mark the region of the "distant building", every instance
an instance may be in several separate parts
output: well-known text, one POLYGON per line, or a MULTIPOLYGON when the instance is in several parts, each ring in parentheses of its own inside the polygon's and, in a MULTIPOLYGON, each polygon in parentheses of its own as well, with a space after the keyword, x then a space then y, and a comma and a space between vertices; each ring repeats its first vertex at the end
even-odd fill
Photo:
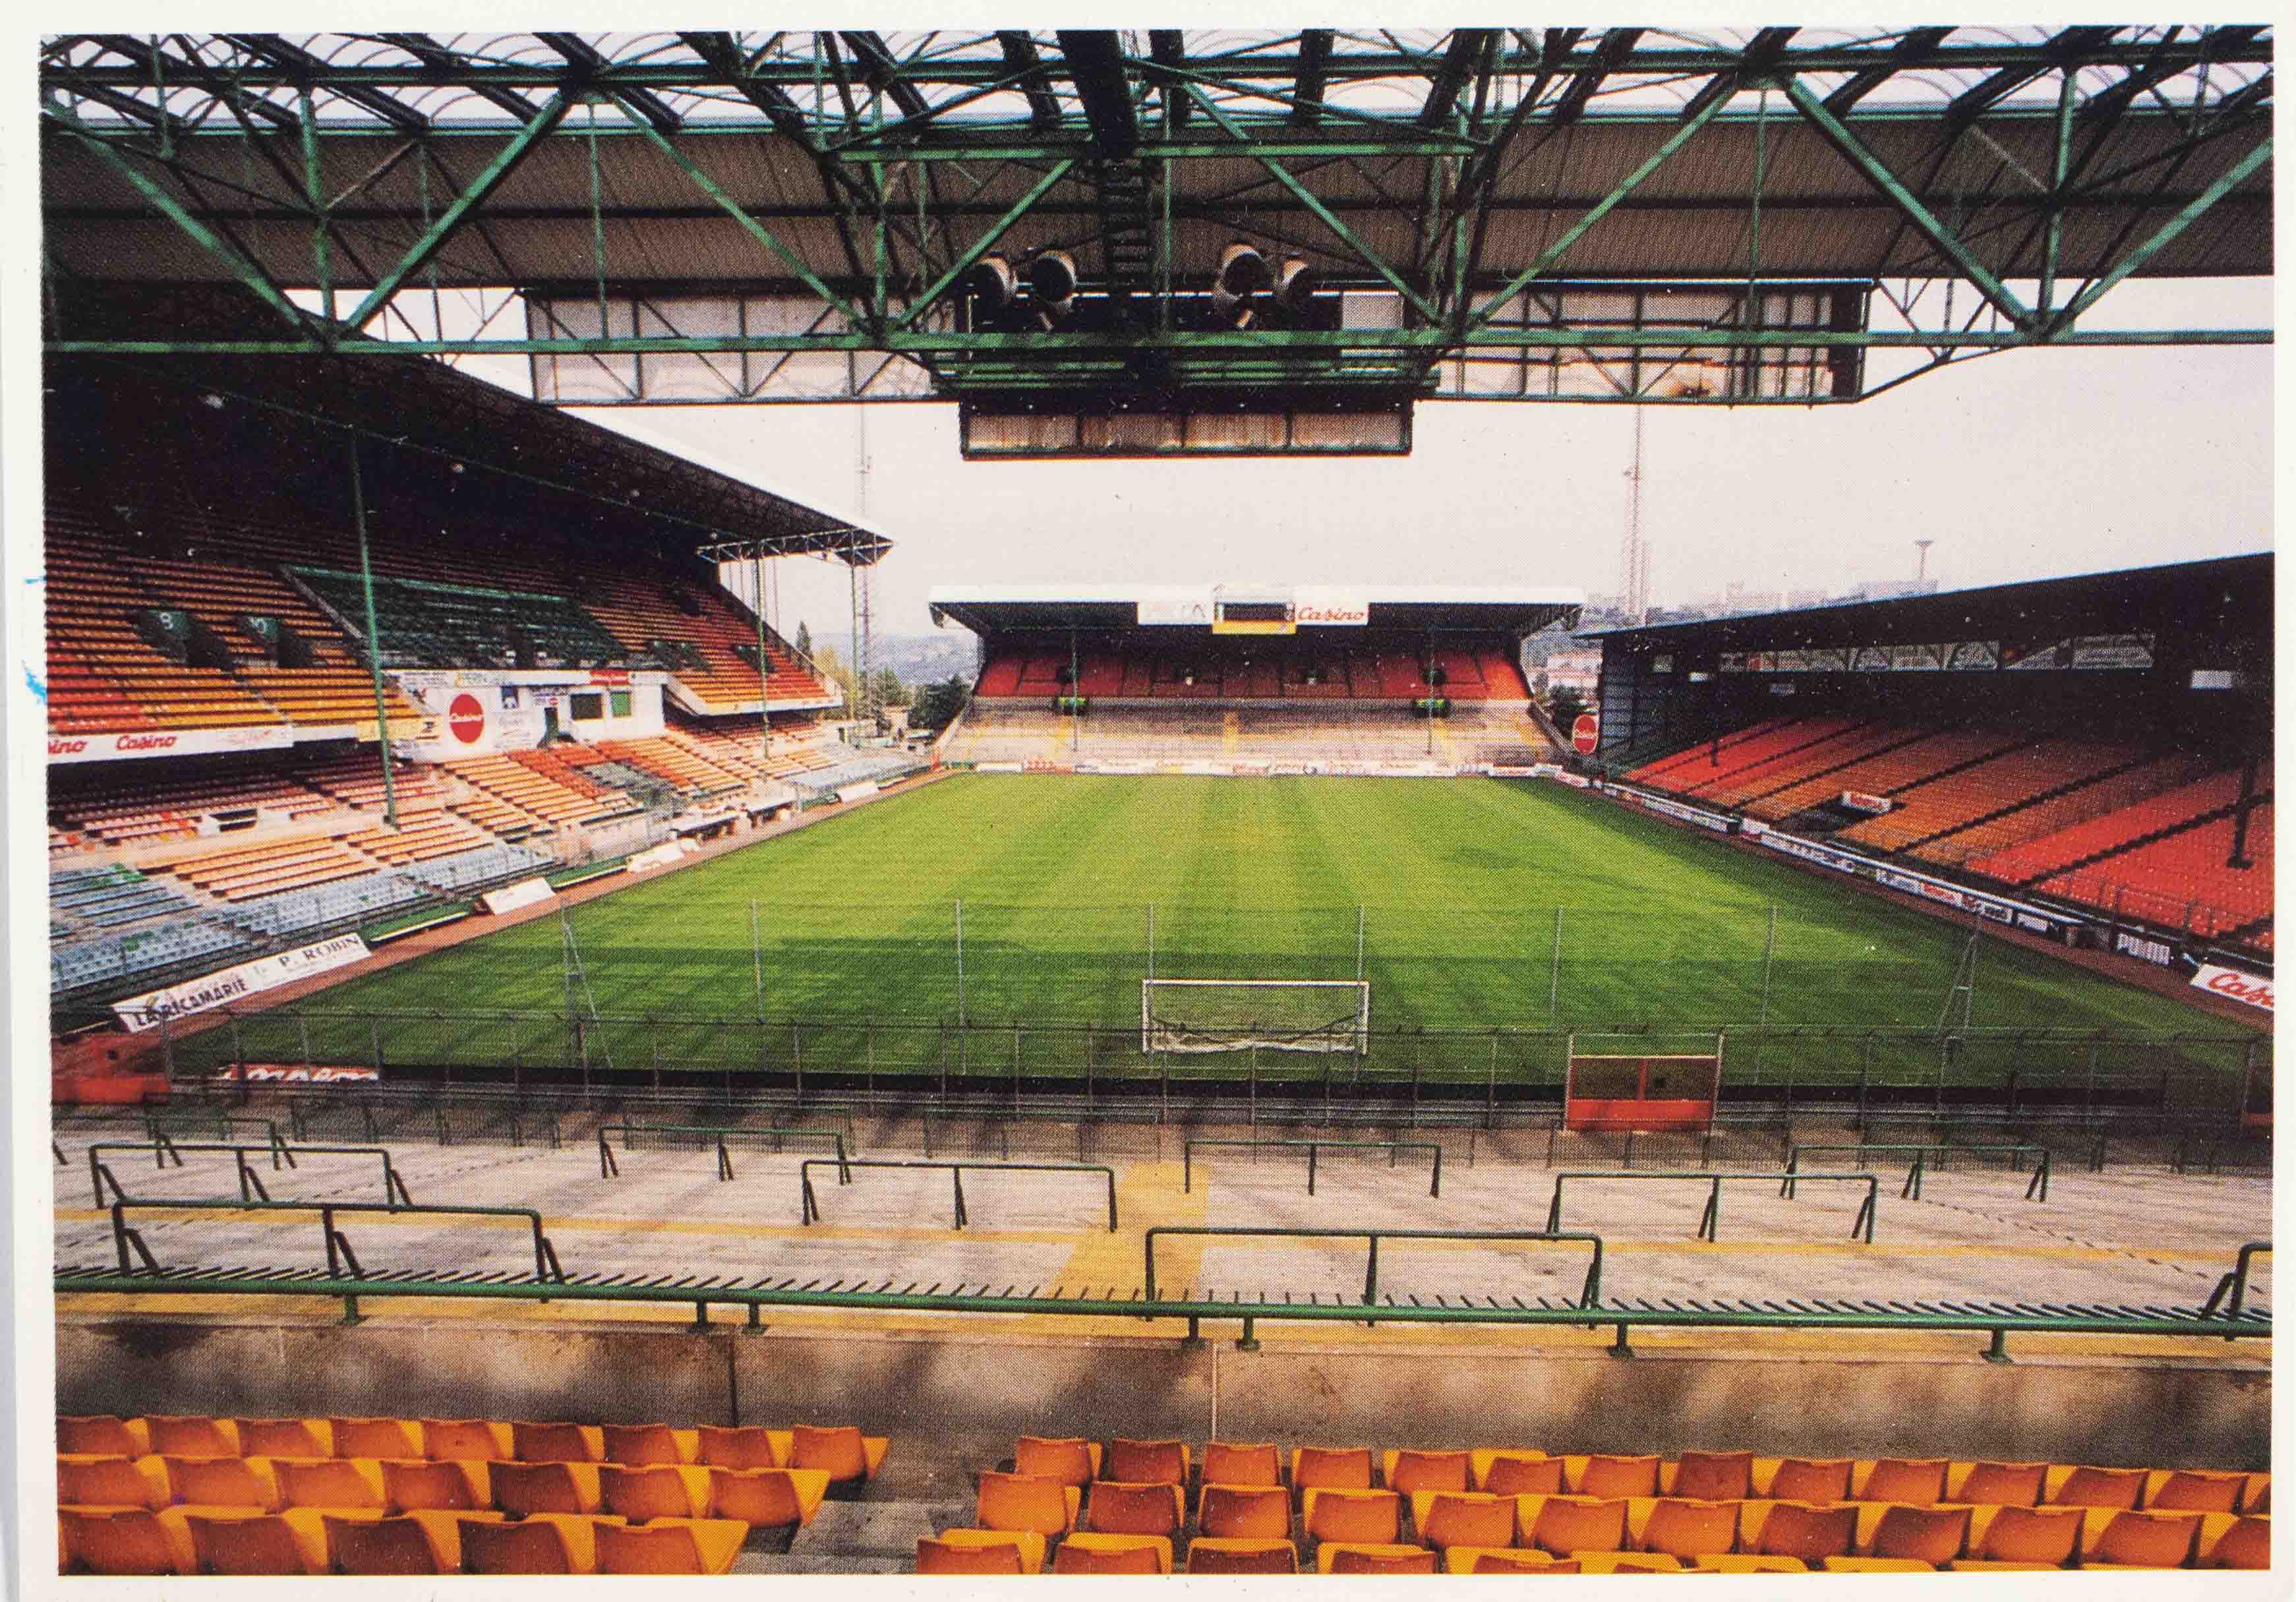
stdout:
POLYGON ((1545 664, 1547 685, 1549 691, 1564 688, 1574 689, 1590 702, 1596 690, 1602 669, 1602 652, 1598 647, 1558 649, 1549 653, 1545 664))

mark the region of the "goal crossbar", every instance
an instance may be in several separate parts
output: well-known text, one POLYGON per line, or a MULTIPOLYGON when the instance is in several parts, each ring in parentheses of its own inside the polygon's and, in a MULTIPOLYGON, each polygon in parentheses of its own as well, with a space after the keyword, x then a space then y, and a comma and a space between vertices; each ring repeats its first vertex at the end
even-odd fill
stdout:
POLYGON ((1211 979, 1143 978, 1142 984, 1142 1048, 1143 1053, 1243 1051, 1255 1048, 1363 1054, 1367 1049, 1370 996, 1369 982, 1347 980, 1211 979))

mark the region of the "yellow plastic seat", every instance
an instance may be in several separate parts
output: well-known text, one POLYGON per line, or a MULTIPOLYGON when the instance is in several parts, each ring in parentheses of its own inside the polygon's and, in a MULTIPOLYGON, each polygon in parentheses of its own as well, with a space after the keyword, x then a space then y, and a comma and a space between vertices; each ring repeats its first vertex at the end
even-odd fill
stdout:
POLYGON ((1525 1549, 1483 1549, 1455 1547, 1445 1553, 1445 1573, 1452 1574, 1573 1573, 1580 1573, 1578 1560, 1554 1557, 1546 1552, 1525 1549))
POLYGON ((1075 1527, 1081 1497, 1078 1488, 1029 1476, 991 1471, 980 1475, 976 1508, 976 1527, 992 1531, 1032 1532, 1046 1539, 1064 1535, 1075 1527))
POLYGON ((1291 1483, 1296 1496, 1311 1488, 1367 1490, 1374 1487, 1374 1461, 1369 1447, 1333 1448, 1303 1446, 1293 1449, 1291 1464, 1291 1483))
POLYGON ((169 1506, 172 1499, 164 1463, 154 1455, 134 1458, 121 1456, 74 1456, 57 1457, 57 1504, 92 1508, 133 1508, 157 1509, 169 1506))
POLYGON ((150 1451, 163 1456, 194 1458, 233 1457, 241 1455, 242 1450, 236 1420, 201 1416, 145 1416, 144 1419, 152 1442, 150 1451))
POLYGON ((2190 1567, 2194 1562, 2203 1514, 2191 1512, 2094 1508, 2086 1511, 2079 1562, 2082 1569, 2104 1567, 2162 1569, 2190 1567))
POLYGON ((2247 1476, 2235 1473, 2170 1470, 2148 1474, 2139 1506, 2148 1510, 2190 1511, 2207 1513, 2234 1513, 2239 1508, 2247 1476))
POLYGON ((379 1463, 387 1506, 394 1513, 432 1510, 474 1514, 493 1508, 491 1481, 487 1462, 466 1460, 384 1459, 379 1463))
POLYGON ((880 1471, 890 1446, 889 1437, 865 1437, 857 1426, 796 1426, 791 1432, 791 1457, 787 1466, 826 1472, 833 1485, 865 1481, 880 1471))
POLYGON ((421 1421, 401 1418, 335 1416, 328 1419, 334 1455, 349 1458, 415 1458, 426 1456, 421 1421))
POLYGON ((318 1458, 336 1455, 332 1429, 326 1418, 262 1418, 242 1417, 234 1421, 241 1450, 244 1455, 274 1458, 318 1458))
POLYGON ((1400 1531, 1401 1499, 1393 1491, 1310 1487, 1303 1491, 1301 1530, 1312 1540, 1359 1544, 1394 1544, 1400 1531))
POLYGON ((1387 1488, 1406 1496, 1422 1491, 1465 1491, 1473 1488, 1471 1453, 1464 1450, 1434 1451, 1402 1449, 1385 1451, 1382 1460, 1382 1480, 1387 1488))
POLYGON ((825 1498, 829 1480, 822 1471, 770 1468, 749 1469, 709 1468, 706 1472, 711 1516, 740 1519, 754 1526, 772 1528, 800 1527, 812 1522, 825 1498))
POLYGON ((331 1571, 324 1516, 312 1509, 291 1509, 286 1512, 252 1516, 210 1516, 192 1512, 186 1517, 196 1559, 195 1573, 217 1575, 274 1575, 323 1574, 331 1571))
POLYGON ((1931 1506, 1944 1499, 1949 1463, 1944 1459, 1879 1458, 1856 1464, 1852 1478, 1852 1495, 1861 1501, 1931 1506))
POLYGON ((593 1463, 556 1461, 544 1462, 501 1461, 487 1465, 495 1506, 515 1520, 538 1514, 592 1515, 603 1508, 598 1466, 593 1463))
POLYGON ((1752 1496, 1753 1454, 1750 1451, 1714 1451, 1686 1450, 1661 1475, 1661 1484, 1668 1496, 1701 1501, 1736 1500, 1752 1496))
POLYGON ((1606 1499, 1571 1495, 1527 1495, 1518 1499, 1518 1526, 1522 1545, 1562 1557, 1584 1551, 1620 1550, 1626 1544, 1628 1499, 1606 1499))
POLYGON ((657 1520, 642 1526, 601 1523, 594 1528, 597 1570, 602 1574, 664 1574, 720 1575, 729 1572, 748 1534, 748 1526, 739 1521, 696 1518, 657 1520))
POLYGON ((544 1514, 512 1522, 489 1522, 466 1517, 459 1521, 463 1573, 476 1574, 589 1574, 596 1573, 595 1532, 599 1523, 586 1516, 544 1514))
POLYGON ((1516 1499, 1494 1493, 1455 1491, 1420 1491, 1408 1494, 1417 1542, 1443 1551, 1455 1545, 1485 1548, 1511 1548, 1515 1540, 1517 1506, 1516 1499))
POLYGON ((598 1465, 601 1507, 636 1524, 663 1518, 696 1519, 708 1516, 712 1495, 708 1469, 683 1465, 625 1466, 615 1462, 598 1465))
POLYGON ((1135 1440, 1118 1438, 1109 1442, 1107 1466, 1104 1479, 1132 1483, 1164 1483, 1185 1486, 1189 1478, 1193 1455, 1187 1444, 1178 1440, 1135 1440))
POLYGON ((1291 1540, 1292 1512, 1289 1497, 1279 1484, 1240 1485, 1207 1483, 1201 1489, 1198 1511, 1198 1527, 1207 1537, 1291 1540))
POLYGON ((1392 1574, 1432 1574, 1438 1572, 1439 1555, 1431 1549, 1401 1543, 1340 1542, 1324 1542, 1316 1551, 1316 1570, 1318 1573, 1375 1575, 1392 1574))
POLYGON ((511 1421, 514 1459, 529 1463, 554 1462, 594 1463, 603 1459, 603 1433, 597 1426, 559 1421, 511 1421))
POLYGON ((1201 1480, 1202 1485, 1220 1484, 1236 1486, 1280 1486, 1283 1482, 1283 1459, 1275 1443, 1242 1443, 1210 1442, 1204 1448, 1201 1480))
POLYGON ((1628 1500, 1627 1545, 1635 1550, 1693 1561, 1702 1555, 1734 1551, 1738 1545, 1742 1504, 1739 1500, 1702 1499, 1679 1496, 1628 1500))
POLYGON ((2267 1515, 2204 1515, 2194 1567, 2207 1569, 2264 1570, 2270 1567, 2270 1520, 2267 1515))
POLYGON ((1023 1435, 1016 1441, 1013 1472, 1080 1487, 1099 1477, 1103 1453, 1100 1443, 1076 1438, 1046 1438, 1023 1435))
POLYGON ((791 1432, 756 1426, 730 1427, 702 1425, 696 1431, 700 1462, 706 1466, 735 1468, 791 1467, 791 1432))
POLYGON ((1200 1536, 1189 1542, 1185 1569, 1188 1574, 1291 1574, 1298 1573, 1298 1552, 1289 1540, 1200 1536))
POLYGON ((153 1452, 148 1428, 141 1418, 126 1418, 114 1415, 61 1416, 57 1418, 58 1452, 62 1454, 141 1457, 153 1452))
POLYGON ((196 1572, 196 1555, 184 1515, 177 1509, 62 1508, 58 1509, 63 1573, 118 1576, 189 1575, 196 1572))
POLYGON ((634 1466, 693 1465, 698 1461, 698 1434, 694 1429, 674 1429, 658 1423, 632 1425, 606 1424, 601 1426, 603 1461, 634 1466))
POLYGON ((512 1431, 507 1422, 480 1419, 425 1419, 419 1421, 423 1444, 422 1456, 436 1460, 487 1462, 514 1459, 517 1456, 512 1431))
POLYGON ((1024 1533, 952 1529, 937 1537, 918 1537, 915 1573, 922 1574, 992 1575, 1000 1574, 1034 1574, 1041 1572, 1044 1547, 1043 1538, 1024 1533))

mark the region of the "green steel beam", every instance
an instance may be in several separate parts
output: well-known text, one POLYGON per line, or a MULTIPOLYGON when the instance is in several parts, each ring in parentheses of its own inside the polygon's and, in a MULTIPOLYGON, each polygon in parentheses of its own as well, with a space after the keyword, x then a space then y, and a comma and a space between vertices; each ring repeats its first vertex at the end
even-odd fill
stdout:
POLYGON ((2235 165, 2187 204, 2148 240, 2066 308, 2060 321, 2069 325, 2106 292, 2140 267, 2271 158, 2272 142, 2268 135, 2235 165))
POLYGON ((1063 159, 1037 182, 932 284, 911 306, 893 325, 896 330, 906 330, 955 283, 993 247, 996 241, 1070 170, 1074 162, 1063 159))
POLYGON ((1441 314, 1390 266, 1381 255, 1361 241, 1327 206, 1277 161, 1251 146, 1249 139, 1197 83, 1188 82, 1187 90, 1211 119, 1234 138, 1351 250, 1365 265, 1372 268, 1430 323, 1441 323, 1441 314))
POLYGON ((351 330, 362 329, 404 283, 428 264, 466 218, 516 168, 537 143, 560 124, 572 103, 572 92, 562 86, 443 211, 397 265, 388 270, 345 322, 351 330))
POLYGON ((1974 286, 2014 325, 2022 327, 2031 323, 2033 313, 1996 277, 1885 164, 1847 128, 1799 78, 1789 74, 1782 80, 1784 92, 1808 122, 1974 286))
POLYGON ((1597 223, 1685 145, 1714 118, 1726 99, 1718 97, 1677 127, 1667 141, 1556 240, 1530 266, 1513 277, 1465 326, 1469 336, 1488 325, 1494 314, 1509 300, 1550 269, 1597 223))

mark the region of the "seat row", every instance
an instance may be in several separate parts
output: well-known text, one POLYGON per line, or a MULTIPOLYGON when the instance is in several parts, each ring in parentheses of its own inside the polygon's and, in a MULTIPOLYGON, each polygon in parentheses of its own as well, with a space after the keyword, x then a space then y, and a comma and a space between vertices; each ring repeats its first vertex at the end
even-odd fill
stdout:
POLYGON ((673 1426, 660 1423, 594 1425, 558 1421, 346 1417, 290 1418, 97 1415, 58 1418, 59 1455, 193 1459, 223 1458, 356 1458, 536 1464, 554 1462, 742 1468, 791 1468, 820 1471, 832 1483, 860 1482, 875 1475, 888 1453, 888 1438, 864 1435, 857 1426, 673 1426))

